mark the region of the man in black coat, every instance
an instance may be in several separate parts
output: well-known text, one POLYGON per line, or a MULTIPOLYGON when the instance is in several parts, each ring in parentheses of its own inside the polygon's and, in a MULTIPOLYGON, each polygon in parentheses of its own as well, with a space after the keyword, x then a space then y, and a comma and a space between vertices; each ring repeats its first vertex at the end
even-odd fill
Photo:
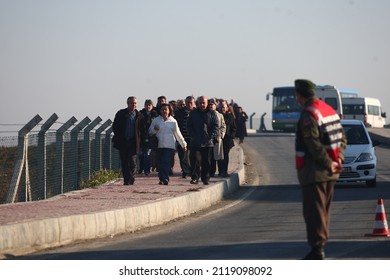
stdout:
POLYGON ((209 172, 214 143, 218 142, 219 124, 217 117, 216 112, 209 109, 208 104, 208 100, 206 96, 200 96, 197 100, 197 109, 192 110, 187 121, 187 129, 191 139, 189 147, 190 153, 191 177, 190 184, 198 184, 199 179, 200 177, 204 185, 208 185, 209 183, 210 176, 209 172))
MULTIPOLYGON (((179 128, 187 144, 191 142, 191 138, 187 128, 187 121, 191 112, 191 111, 195 109, 195 100, 193 96, 187 96, 185 100, 185 107, 177 109, 175 112, 174 118, 177 120, 179 128)), ((178 145, 178 155, 180 160, 180 164, 182 171, 182 177, 184 178, 191 173, 191 169, 189 163, 188 154, 188 152, 184 152, 182 148, 178 145)))
POLYGON ((156 149, 158 144, 157 136, 149 136, 149 128, 154 118, 158 117, 160 115, 152 108, 154 108, 152 100, 146 99, 144 104, 144 108, 139 111, 139 116, 137 119, 137 131, 139 131, 140 137, 140 149, 138 155, 139 162, 138 171, 140 175, 143 171, 146 176, 150 176, 151 163, 153 159, 152 153, 152 149, 156 149))
POLYGON ((137 97, 132 96, 127 99, 127 103, 128 107, 120 110, 116 113, 113 124, 113 130, 114 134, 113 141, 113 147, 119 150, 119 152, 121 163, 121 167, 124 180, 124 185, 133 185, 135 180, 134 176, 136 171, 137 159, 137 153, 139 149, 140 143, 140 139, 139 132, 136 128, 136 124, 139 113, 137 109, 137 97))

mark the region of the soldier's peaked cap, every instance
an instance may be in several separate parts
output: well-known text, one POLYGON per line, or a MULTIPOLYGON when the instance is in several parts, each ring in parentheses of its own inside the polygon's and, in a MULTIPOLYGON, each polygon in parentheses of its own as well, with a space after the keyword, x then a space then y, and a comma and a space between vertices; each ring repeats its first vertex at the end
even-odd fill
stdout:
POLYGON ((295 88, 297 92, 305 97, 308 97, 314 95, 315 84, 311 81, 306 79, 299 79, 295 80, 295 88))

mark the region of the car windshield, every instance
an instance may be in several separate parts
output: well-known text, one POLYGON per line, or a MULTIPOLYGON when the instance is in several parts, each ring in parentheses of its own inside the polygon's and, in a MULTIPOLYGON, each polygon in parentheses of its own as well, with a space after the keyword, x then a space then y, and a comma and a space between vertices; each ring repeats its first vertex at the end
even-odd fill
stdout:
POLYGON ((369 144, 369 141, 366 133, 365 132, 365 128, 361 125, 344 125, 343 127, 347 138, 348 144, 349 145, 354 145, 369 144))

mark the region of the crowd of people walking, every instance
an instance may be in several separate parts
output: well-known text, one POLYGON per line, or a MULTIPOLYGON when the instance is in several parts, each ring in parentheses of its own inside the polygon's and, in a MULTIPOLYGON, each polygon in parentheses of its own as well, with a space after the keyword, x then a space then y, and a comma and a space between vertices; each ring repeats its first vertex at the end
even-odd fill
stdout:
POLYGON ((124 185, 134 185, 136 173, 148 176, 154 171, 158 172, 159 185, 168 185, 170 176, 172 176, 176 152, 179 159, 182 178, 190 177, 190 184, 198 184, 200 180, 204 185, 208 185, 210 178, 215 176, 228 177, 229 153, 234 144, 234 138, 242 143, 247 135, 246 126, 248 116, 243 109, 233 99, 229 102, 219 98, 213 98, 188 96, 184 99, 167 101, 165 96, 158 97, 156 106, 151 99, 144 100, 144 106, 141 110, 137 109, 138 102, 137 97, 132 96, 127 99, 127 107, 118 111, 115 116, 113 124, 113 145, 119 152, 124 185))

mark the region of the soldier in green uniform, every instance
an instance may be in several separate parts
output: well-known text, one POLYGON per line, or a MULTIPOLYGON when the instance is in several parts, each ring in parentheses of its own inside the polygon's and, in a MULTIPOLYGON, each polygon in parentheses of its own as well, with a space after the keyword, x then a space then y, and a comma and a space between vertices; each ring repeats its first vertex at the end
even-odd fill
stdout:
POLYGON ((346 146, 346 138, 338 115, 333 108, 315 96, 314 90, 315 86, 313 82, 299 79, 295 81, 296 98, 298 102, 303 108, 297 127, 296 138, 296 164, 298 179, 302 187, 303 201, 303 214, 306 225, 306 229, 308 242, 312 249, 303 259, 311 259, 320 260, 325 258, 324 247, 329 237, 329 231, 331 210, 331 203, 333 199, 335 182, 338 180, 342 167, 342 163, 346 146))

